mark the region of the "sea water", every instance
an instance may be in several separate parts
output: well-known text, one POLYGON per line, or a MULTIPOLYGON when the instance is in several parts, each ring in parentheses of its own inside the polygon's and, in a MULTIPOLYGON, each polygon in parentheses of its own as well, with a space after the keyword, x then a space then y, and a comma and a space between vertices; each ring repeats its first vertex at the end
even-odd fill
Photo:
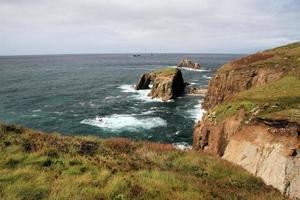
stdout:
POLYGON ((197 87, 206 87, 214 72, 223 64, 233 59, 240 57, 242 55, 222 54, 143 54, 137 58, 129 54, 97 54, 93 55, 58 55, 36 56, 0 56, 0 121, 11 124, 18 124, 35 129, 50 132, 58 132, 71 135, 95 135, 103 138, 116 137, 124 137, 139 140, 147 140, 175 144, 180 147, 192 144, 193 125, 203 114, 201 107, 202 96, 185 96, 169 102, 162 102, 161 100, 148 97, 149 90, 135 90, 134 86, 141 74, 163 67, 174 67, 182 58, 187 57, 196 62, 201 63, 201 70, 182 69, 184 80, 197 87))

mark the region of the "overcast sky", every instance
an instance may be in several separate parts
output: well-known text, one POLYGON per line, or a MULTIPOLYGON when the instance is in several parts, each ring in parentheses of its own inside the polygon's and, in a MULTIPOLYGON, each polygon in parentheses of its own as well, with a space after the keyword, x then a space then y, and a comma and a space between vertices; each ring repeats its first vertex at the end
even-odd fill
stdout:
POLYGON ((0 55, 23 54, 51 54, 74 53, 107 53, 160 52, 229 53, 249 53, 295 41, 300 40, 300 0, 0 0, 0 55))

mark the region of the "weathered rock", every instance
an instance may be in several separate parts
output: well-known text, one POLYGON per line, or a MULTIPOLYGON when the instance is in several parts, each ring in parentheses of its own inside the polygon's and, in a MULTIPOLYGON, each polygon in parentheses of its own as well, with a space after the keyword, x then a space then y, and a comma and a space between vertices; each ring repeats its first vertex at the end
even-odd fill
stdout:
POLYGON ((289 197, 296 197, 300 198, 300 154, 300 140, 295 129, 291 129, 287 124, 286 131, 290 134, 274 134, 269 130, 274 128, 267 125, 262 122, 246 125, 242 124, 243 116, 240 116, 227 118, 223 123, 214 123, 212 117, 198 123, 195 127, 193 149, 201 149, 218 155, 227 160, 243 167, 253 174, 262 178, 266 184, 271 185, 276 188, 289 197))
POLYGON ((269 133, 266 126, 252 126, 254 125, 244 127, 235 135, 231 138, 225 150, 223 157, 225 159, 241 166, 253 174, 263 179, 266 184, 271 185, 280 190, 284 194, 291 198, 300 197, 300 156, 296 154, 300 149, 300 141, 297 137, 290 135, 277 135, 275 136, 269 133))
POLYGON ((139 79, 139 80, 136 85, 136 89, 138 90, 145 89, 149 89, 150 82, 154 84, 153 85, 149 94, 152 98, 159 98, 163 100, 163 101, 167 101, 183 95, 185 86, 181 71, 179 69, 173 68, 164 68, 155 71, 143 74, 139 79))
MULTIPOLYGON (((204 108, 209 109, 227 100, 230 100, 233 96, 239 92, 251 89, 251 88, 264 85, 275 81, 280 79, 286 74, 294 70, 297 66, 297 62, 294 60, 293 62, 285 59, 289 49, 282 47, 261 52, 238 59, 224 65, 218 69, 214 76, 211 80, 208 87, 208 92, 206 97, 202 104, 204 108)), ((294 49, 289 51, 299 51, 299 43, 294 49)), ((289 56, 297 53, 291 52, 289 56)))
POLYGON ((200 65, 199 63, 195 63, 190 60, 187 58, 183 58, 178 65, 178 67, 179 67, 183 68, 181 67, 195 69, 200 69, 200 65))
MULTIPOLYGON (((207 94, 202 105, 207 110, 207 114, 195 125, 194 132, 193 149, 201 149, 216 154, 225 159, 241 166, 253 174, 262 178, 265 183, 273 186, 289 197, 300 199, 300 157, 299 153, 300 149, 300 126, 297 113, 293 111, 292 117, 287 117, 279 112, 271 112, 272 109, 277 110, 284 104, 278 104, 282 101, 287 101, 296 108, 299 103, 298 98, 286 96, 275 99, 276 103, 266 100, 269 98, 255 100, 256 96, 252 99, 249 97, 251 104, 257 106, 247 110, 245 107, 239 107, 234 111, 234 115, 224 113, 231 112, 230 107, 240 105, 238 98, 240 94, 244 94, 242 101, 249 99, 244 95, 249 93, 243 92, 247 90, 256 91, 256 89, 267 88, 278 80, 284 77, 299 73, 296 68, 300 66, 297 60, 300 54, 300 43, 295 43, 289 45, 247 56, 224 65, 218 70, 212 80, 210 81, 207 94), (271 111, 266 118, 261 118, 259 114, 267 110, 271 111)), ((254 96, 257 93, 250 93, 254 96)), ((281 91, 276 91, 276 93, 281 93, 281 91)), ((283 94, 287 92, 282 90, 283 94)))

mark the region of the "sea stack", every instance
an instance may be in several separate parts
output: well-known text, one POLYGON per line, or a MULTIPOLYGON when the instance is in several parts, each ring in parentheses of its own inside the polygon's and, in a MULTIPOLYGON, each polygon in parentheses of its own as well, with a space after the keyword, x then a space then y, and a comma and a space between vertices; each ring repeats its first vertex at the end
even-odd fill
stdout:
POLYGON ((176 68, 163 68, 158 70, 143 74, 139 79, 136 85, 136 90, 149 89, 149 85, 152 83, 153 85, 149 94, 147 94, 153 98, 159 98, 163 100, 163 101, 167 101, 171 99, 175 99, 177 97, 182 96, 184 92, 185 84, 180 70, 176 68))
POLYGON ((187 68, 196 69, 200 69, 200 65, 199 63, 195 63, 191 61, 191 60, 187 58, 183 58, 178 65, 179 68, 187 68))

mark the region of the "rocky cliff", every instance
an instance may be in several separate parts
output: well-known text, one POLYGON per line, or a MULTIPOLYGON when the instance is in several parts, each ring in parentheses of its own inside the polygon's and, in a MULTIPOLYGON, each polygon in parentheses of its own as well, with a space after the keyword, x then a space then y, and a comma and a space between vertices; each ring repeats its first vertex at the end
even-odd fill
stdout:
POLYGON ((193 147, 196 149, 201 149, 218 155, 225 159, 242 166, 250 172, 262 178, 265 183, 273 186, 289 197, 300 198, 300 89, 300 43, 294 43, 285 46, 253 54, 231 62, 221 67, 210 82, 203 106, 207 111, 206 115, 195 125, 193 147))
POLYGON ((203 107, 209 109, 226 100, 230 100, 235 94, 241 91, 248 90, 257 86, 261 86, 279 79, 288 73, 296 69, 300 62, 299 49, 299 43, 293 43, 285 46, 261 52, 238 59, 224 65, 216 72, 208 87, 208 93, 203 103, 203 107))
POLYGON ((181 71, 179 69, 175 68, 163 68, 158 70, 143 74, 139 79, 136 85, 136 89, 138 90, 145 89, 150 89, 149 85, 152 83, 153 84, 151 90, 149 94, 152 98, 159 98, 165 101, 176 98, 176 97, 181 96, 184 92, 185 85, 184 82, 181 71))

